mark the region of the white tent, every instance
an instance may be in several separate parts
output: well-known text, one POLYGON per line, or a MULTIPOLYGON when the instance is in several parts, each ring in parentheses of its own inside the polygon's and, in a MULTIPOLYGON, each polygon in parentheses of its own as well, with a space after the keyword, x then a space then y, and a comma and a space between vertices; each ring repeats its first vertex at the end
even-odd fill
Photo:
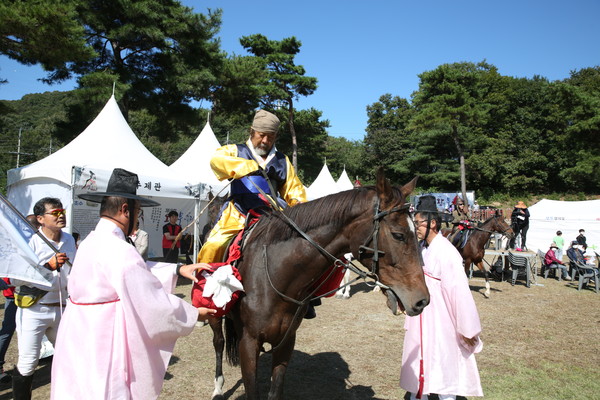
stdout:
POLYGON ((306 190, 307 198, 309 201, 335 193, 339 192, 336 181, 333 178, 326 164, 325 164, 315 180, 306 190))
POLYGON ((194 183, 203 183, 220 188, 225 185, 217 179, 210 166, 210 160, 213 154, 220 146, 220 145, 210 126, 208 121, 197 138, 184 154, 172 164, 168 167, 180 177, 194 183))
POLYGON ((544 199, 529 208, 530 216, 529 229, 527 235, 527 248, 534 251, 541 250, 545 252, 556 235, 556 231, 560 230, 565 241, 565 250, 576 237, 580 229, 584 229, 588 247, 588 253, 595 251, 600 253, 600 200, 578 201, 559 201, 544 199))
MULTIPOLYGON (((59 198, 68 211, 68 231, 80 231, 74 225, 73 215, 74 207, 84 205, 74 194, 74 189, 84 173, 88 186, 83 182, 81 186, 85 189, 90 189, 97 179, 96 190, 101 191, 107 187, 100 184, 107 171, 109 176, 113 168, 123 168, 138 174, 141 186, 138 190, 138 194, 149 197, 156 197, 161 206, 152 209, 158 220, 171 209, 194 215, 195 200, 193 194, 203 191, 192 187, 175 174, 140 142, 126 122, 113 95, 93 122, 79 135, 63 148, 43 159, 26 166, 8 171, 8 198, 22 214, 30 214, 36 201, 43 197, 49 196, 59 198)), ((155 236, 145 225, 143 230, 149 230, 151 253, 153 248, 157 254, 161 248, 160 239, 162 235, 162 225, 155 236)), ((87 232, 80 232, 83 238, 87 232)))
POLYGON ((344 168, 342 173, 336 183, 337 186, 339 191, 343 191, 353 189, 354 187, 353 183, 350 180, 345 169, 346 168, 344 168))

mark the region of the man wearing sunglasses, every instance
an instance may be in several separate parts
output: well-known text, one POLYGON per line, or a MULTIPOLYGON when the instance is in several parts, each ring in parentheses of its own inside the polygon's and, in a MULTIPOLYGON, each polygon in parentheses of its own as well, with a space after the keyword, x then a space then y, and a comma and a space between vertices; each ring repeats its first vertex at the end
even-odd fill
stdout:
POLYGON ((45 197, 38 201, 34 207, 34 214, 40 226, 39 232, 60 252, 56 253, 39 235, 34 235, 30 241, 30 245, 40 260, 40 264, 52 271, 53 279, 51 289, 31 283, 13 279, 12 283, 16 286, 15 301, 18 307, 16 315, 16 330, 18 338, 18 360, 17 367, 13 373, 13 394, 15 399, 30 399, 31 395, 33 374, 38 363, 43 336, 46 335, 50 341, 54 345, 59 323, 61 319, 61 306, 64 307, 67 297, 67 279, 71 268, 63 264, 68 260, 73 260, 76 252, 75 239, 69 234, 62 231, 66 224, 66 213, 60 200, 56 198, 45 197))

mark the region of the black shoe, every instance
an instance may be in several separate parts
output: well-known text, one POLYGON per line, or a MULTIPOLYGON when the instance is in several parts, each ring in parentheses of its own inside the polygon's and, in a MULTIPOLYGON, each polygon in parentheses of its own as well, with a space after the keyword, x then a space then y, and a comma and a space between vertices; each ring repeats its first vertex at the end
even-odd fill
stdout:
POLYGON ((304 314, 304 319, 312 319, 316 317, 316 313, 315 309, 313 305, 309 303, 308 308, 305 315, 304 314))
POLYGON ((0 369, 0 384, 7 384, 12 382, 12 377, 11 375, 7 373, 2 369, 1 371, 0 369))
POLYGON ((22 376, 16 367, 13 371, 12 384, 13 392, 13 396, 14 400, 31 400, 33 375, 27 376, 22 376))

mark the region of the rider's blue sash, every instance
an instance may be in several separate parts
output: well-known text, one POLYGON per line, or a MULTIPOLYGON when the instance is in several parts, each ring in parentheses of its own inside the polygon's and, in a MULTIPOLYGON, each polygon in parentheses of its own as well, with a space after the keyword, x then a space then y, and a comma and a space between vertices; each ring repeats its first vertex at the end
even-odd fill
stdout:
MULTIPOLYGON (((262 175, 255 175, 247 176, 241 179, 233 180, 231 187, 231 193, 230 198, 232 198, 237 209, 245 215, 251 209, 258 209, 264 207, 268 207, 268 201, 261 199, 262 196, 254 184, 261 188, 264 193, 269 194, 276 198, 279 203, 286 205, 284 200, 279 197, 278 191, 285 182, 287 178, 287 165, 285 155, 277 151, 274 156, 264 168, 276 193, 272 193, 266 180, 262 175)), ((237 144, 237 157, 253 160, 254 159, 250 150, 245 144, 237 144)))
POLYGON ((268 183, 264 177, 256 175, 247 176, 240 179, 234 180, 231 185, 231 195, 250 194, 257 194, 261 192, 256 188, 259 187, 265 194, 270 194, 270 189, 268 183))

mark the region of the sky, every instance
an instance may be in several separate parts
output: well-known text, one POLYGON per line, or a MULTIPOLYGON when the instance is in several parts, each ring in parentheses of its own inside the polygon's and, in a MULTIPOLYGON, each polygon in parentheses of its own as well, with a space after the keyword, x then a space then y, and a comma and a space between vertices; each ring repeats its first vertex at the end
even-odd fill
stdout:
MULTIPOLYGON (((324 113, 322 118, 330 121, 329 135, 362 141, 367 124, 366 108, 386 93, 409 99, 419 86, 419 74, 447 63, 485 61, 495 66, 501 75, 530 78, 537 74, 552 81, 568 78, 571 71, 600 65, 600 0, 511 0, 497 1, 475 0, 319 0, 305 0, 300 2, 229 0, 182 0, 183 4, 201 13, 220 8, 224 11, 220 34, 221 48, 229 54, 247 55, 239 43, 239 37, 260 33, 272 41, 294 36, 303 43, 295 63, 304 66, 307 75, 318 78, 318 88, 312 96, 300 98, 296 105, 298 109, 316 108, 324 113)), ((0 77, 10 82, 0 86, 0 100, 16 100, 26 94, 55 90, 70 90, 76 87, 75 81, 50 86, 37 81, 46 75, 40 67, 26 67, 2 56, 0 60, 0 77)))

